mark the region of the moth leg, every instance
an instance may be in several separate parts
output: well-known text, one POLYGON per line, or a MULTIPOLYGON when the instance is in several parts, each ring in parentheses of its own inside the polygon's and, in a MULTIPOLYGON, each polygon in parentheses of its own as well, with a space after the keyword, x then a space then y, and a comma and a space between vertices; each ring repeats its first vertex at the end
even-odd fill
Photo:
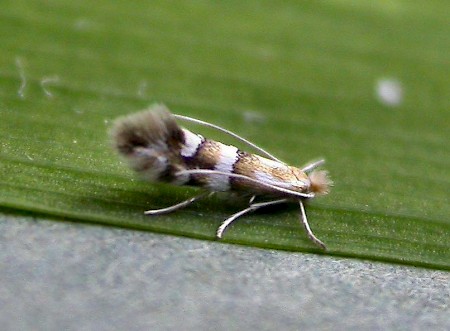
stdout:
POLYGON ((299 201, 300 209, 301 212, 300 215, 301 222, 306 231, 309 238, 313 243, 325 250, 326 250, 326 248, 325 244, 316 237, 309 226, 305 210, 303 203, 301 200, 297 200, 299 201))
POLYGON ((311 163, 307 165, 301 169, 303 172, 308 173, 312 171, 316 168, 324 164, 326 160, 322 159, 311 163))
POLYGON ((272 205, 284 203, 285 202, 289 200, 287 199, 277 199, 279 200, 267 201, 269 202, 256 203, 250 204, 247 208, 236 213, 231 216, 224 221, 217 230, 216 235, 217 238, 220 239, 222 238, 224 232, 229 225, 234 221, 243 215, 244 215, 250 212, 256 211, 257 209, 272 205))
POLYGON ((210 196, 216 192, 206 192, 199 195, 193 197, 177 204, 170 206, 165 208, 152 210, 148 210, 143 213, 146 215, 159 215, 169 213, 185 207, 194 202, 205 197, 210 196))

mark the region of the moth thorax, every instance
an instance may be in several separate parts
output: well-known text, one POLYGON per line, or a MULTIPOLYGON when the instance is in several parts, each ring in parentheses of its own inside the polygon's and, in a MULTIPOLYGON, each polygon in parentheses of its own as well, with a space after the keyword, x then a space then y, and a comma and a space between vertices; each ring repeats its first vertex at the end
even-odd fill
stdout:
POLYGON ((302 193, 306 193, 310 192, 310 188, 311 184, 310 179, 307 174, 300 169, 298 168, 289 166, 290 169, 295 180, 294 180, 290 183, 293 190, 302 193))

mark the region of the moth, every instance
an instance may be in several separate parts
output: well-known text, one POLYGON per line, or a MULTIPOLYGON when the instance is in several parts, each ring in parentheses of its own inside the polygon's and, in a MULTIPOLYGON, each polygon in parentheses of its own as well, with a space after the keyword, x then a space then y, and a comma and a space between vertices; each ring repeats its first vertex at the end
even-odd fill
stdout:
POLYGON ((151 182, 164 182, 176 185, 188 185, 203 188, 202 193, 187 200, 166 208, 145 211, 145 215, 157 215, 173 212, 216 192, 231 192, 241 194, 250 198, 248 207, 230 216, 217 228, 216 237, 221 238, 229 225, 241 216, 265 207, 286 203, 298 203, 301 222, 310 240, 325 250, 325 244, 315 236, 309 225, 305 211, 304 202, 317 196, 327 194, 332 183, 326 171, 315 170, 323 164, 324 160, 313 162, 302 168, 289 166, 261 148, 232 132, 213 124, 190 117, 173 114, 163 104, 156 104, 146 110, 127 116, 119 118, 114 122, 111 133, 114 148, 128 161, 130 167, 147 180, 151 182), (254 149, 263 156, 242 151, 234 146, 205 138, 180 126, 176 120, 182 120, 199 124, 216 129, 231 136, 254 149))

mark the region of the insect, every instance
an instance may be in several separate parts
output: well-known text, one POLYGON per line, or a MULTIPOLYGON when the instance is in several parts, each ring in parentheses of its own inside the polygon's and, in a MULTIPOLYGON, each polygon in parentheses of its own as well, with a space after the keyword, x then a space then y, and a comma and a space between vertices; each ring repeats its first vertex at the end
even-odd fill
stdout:
POLYGON ((241 216, 264 207, 285 203, 298 203, 300 211, 300 219, 310 240, 325 250, 325 244, 316 237, 309 226, 304 206, 304 201, 329 192, 329 188, 332 184, 326 171, 314 170, 324 163, 324 160, 310 163, 301 169, 287 165, 261 148, 234 133, 213 124, 185 116, 173 114, 162 104, 155 104, 147 110, 116 119, 111 132, 114 147, 128 162, 131 168, 148 181, 166 182, 176 185, 189 185, 203 188, 204 192, 185 201, 166 208, 145 211, 145 215, 156 215, 168 213, 183 208, 200 199, 217 192, 236 192, 250 198, 248 207, 230 216, 219 227, 215 235, 220 239, 229 225, 241 216), (263 156, 242 151, 235 147, 205 138, 178 125, 176 120, 183 120, 214 128, 235 138, 255 149, 263 156))

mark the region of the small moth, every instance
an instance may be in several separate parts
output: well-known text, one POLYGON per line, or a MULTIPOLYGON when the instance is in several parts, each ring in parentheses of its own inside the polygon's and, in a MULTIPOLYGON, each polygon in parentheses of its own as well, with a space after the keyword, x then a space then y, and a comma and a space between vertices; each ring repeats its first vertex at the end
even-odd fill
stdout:
POLYGON ((293 202, 298 203, 300 208, 300 218, 310 240, 325 250, 325 244, 317 238, 309 227, 303 201, 313 198, 317 195, 327 194, 332 183, 328 178, 326 171, 314 170, 323 164, 324 160, 311 163, 302 168, 298 168, 287 165, 261 148, 234 133, 213 124, 185 116, 173 114, 163 105, 157 104, 148 109, 116 120, 111 131, 114 148, 127 160, 131 168, 148 181, 168 182, 174 185, 189 185, 203 188, 204 192, 185 201, 166 208, 145 211, 145 215, 155 215, 167 213, 183 208, 196 201, 215 192, 234 192, 250 198, 248 207, 232 215, 221 224, 216 233, 217 238, 221 238, 227 227, 234 221, 243 215, 261 208, 278 204, 293 202), (258 151, 262 156, 241 151, 236 147, 205 138, 178 125, 176 120, 183 120, 211 127, 230 135, 258 151))

